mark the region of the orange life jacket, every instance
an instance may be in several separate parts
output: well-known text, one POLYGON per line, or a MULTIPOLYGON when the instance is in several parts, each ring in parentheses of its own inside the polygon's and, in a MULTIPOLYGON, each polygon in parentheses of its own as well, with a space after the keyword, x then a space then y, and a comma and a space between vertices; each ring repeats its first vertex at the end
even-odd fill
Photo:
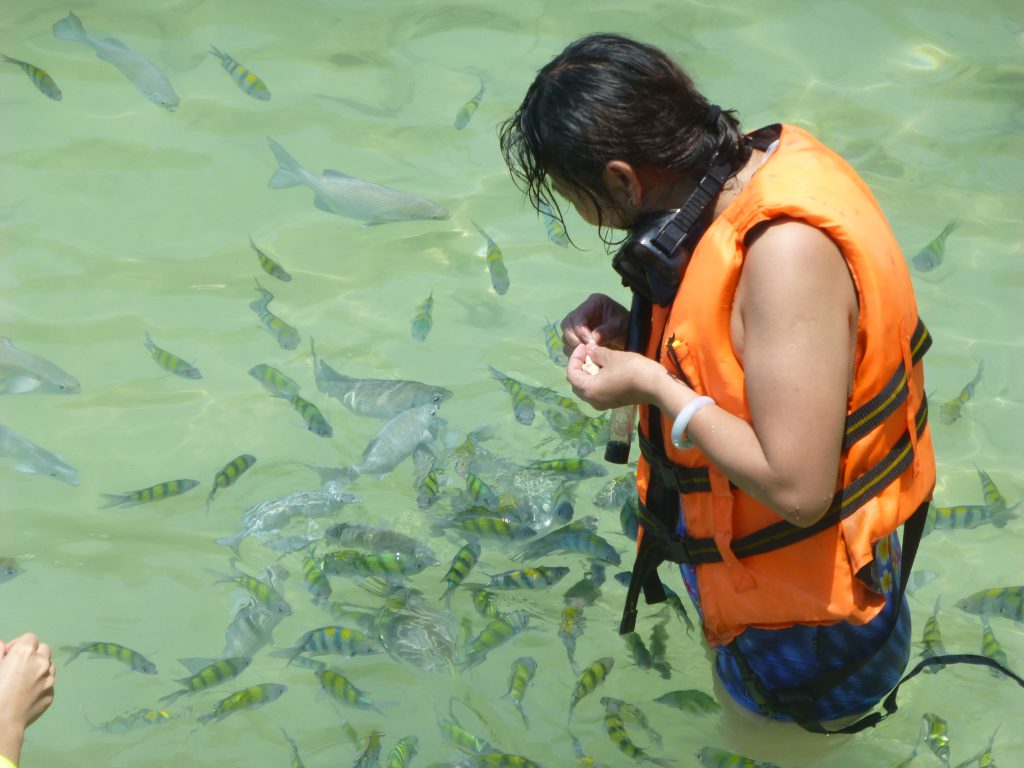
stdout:
MULTIPOLYGON (((746 250, 745 237, 758 223, 784 216, 803 221, 827 233, 840 249, 852 275, 859 303, 855 366, 835 500, 822 522, 806 530, 785 522, 775 511, 733 486, 699 449, 678 450, 669 441, 672 414, 661 417, 662 452, 647 444, 637 472, 640 501, 646 502, 651 466, 665 485, 681 493, 688 549, 695 567, 705 634, 711 647, 728 643, 748 627, 783 628, 796 624, 867 623, 881 611, 886 598, 868 577, 874 554, 873 545, 892 532, 931 496, 936 476, 920 358, 931 341, 918 316, 909 273, 897 243, 871 191, 844 160, 799 127, 784 125, 778 147, 724 211, 711 224, 695 249, 672 307, 654 309, 648 356, 659 359, 668 371, 685 379, 698 394, 711 396, 725 410, 751 423, 743 369, 731 346, 730 316, 746 250)), ((646 407, 641 409, 641 448, 649 432, 646 407)))

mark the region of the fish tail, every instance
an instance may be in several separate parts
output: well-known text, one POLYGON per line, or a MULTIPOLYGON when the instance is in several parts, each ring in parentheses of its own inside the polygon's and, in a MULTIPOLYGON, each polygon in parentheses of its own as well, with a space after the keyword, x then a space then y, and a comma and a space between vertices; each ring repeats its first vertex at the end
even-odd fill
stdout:
POLYGON ((152 340, 150 334, 146 330, 145 335, 144 345, 148 350, 152 351, 156 349, 156 345, 152 340))
POLYGON ((69 664, 72 662, 84 651, 88 644, 84 644, 80 646, 64 646, 60 649, 70 654, 65 664, 69 664))
POLYGON ((226 54, 222 52, 215 46, 211 44, 209 52, 212 55, 218 58, 221 62, 225 61, 226 54))
POLYGON ((53 33, 56 38, 73 41, 83 41, 86 37, 86 33, 83 24, 77 15, 70 11, 67 17, 57 22, 53 25, 53 33))
POLYGON ((244 529, 231 536, 215 539, 214 543, 215 543, 230 547, 236 555, 240 555, 240 544, 246 533, 244 529))
POLYGON ((280 189, 303 185, 305 183, 304 178, 307 173, 303 167, 277 142, 268 136, 267 138, 268 144, 280 165, 268 182, 268 187, 274 189, 280 189))
POLYGON ((166 702, 169 704, 175 701, 182 695, 187 692, 184 690, 179 690, 160 698, 158 702, 166 702))
POLYGON ((274 296, 271 292, 266 289, 260 284, 258 279, 254 278, 256 289, 260 292, 262 300, 269 304, 269 302, 273 300, 274 296))
POLYGON ((23 62, 8 56, 6 54, 0 53, 0 57, 4 62, 19 65, 21 65, 23 62))
POLYGON ((103 509, 122 505, 128 502, 130 498, 130 494, 101 494, 101 503, 100 508, 103 509))
POLYGON ((1002 509, 993 515, 993 525, 998 528, 1002 528, 1006 526, 1009 521, 1018 517, 1016 510, 1023 502, 1019 502, 1011 507, 1002 509))

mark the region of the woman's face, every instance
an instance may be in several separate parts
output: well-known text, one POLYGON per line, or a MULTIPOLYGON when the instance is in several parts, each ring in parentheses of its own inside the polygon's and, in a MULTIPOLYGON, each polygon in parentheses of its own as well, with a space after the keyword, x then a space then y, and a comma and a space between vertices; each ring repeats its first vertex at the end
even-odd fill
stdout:
POLYGON ((622 229, 625 225, 621 213, 608 207, 598 207, 591 195, 551 177, 551 186, 553 191, 573 205, 583 220, 593 226, 603 226, 622 229))

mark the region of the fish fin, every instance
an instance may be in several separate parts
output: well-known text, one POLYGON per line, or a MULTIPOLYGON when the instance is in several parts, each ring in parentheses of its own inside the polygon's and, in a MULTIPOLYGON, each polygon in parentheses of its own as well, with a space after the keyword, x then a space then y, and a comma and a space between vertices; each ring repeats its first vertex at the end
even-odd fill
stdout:
POLYGON ((239 555, 240 545, 241 541, 246 537, 247 533, 244 528, 237 533, 227 537, 218 538, 213 541, 215 543, 230 547, 236 555, 239 555))
POLYGON ((104 509, 125 504, 128 500, 128 496, 123 494, 101 494, 101 503, 100 508, 104 509))
POLYGON ((1002 510, 994 514, 992 519, 993 525, 997 528, 1002 528, 1006 526, 1009 521, 1018 517, 1016 510, 1020 507, 1023 502, 1019 502, 1011 507, 1002 510))
POLYGON ((77 15, 70 11, 68 16, 53 24, 53 33, 56 38, 73 41, 83 41, 86 37, 86 33, 83 24, 77 15))
POLYGON ((322 175, 326 177, 349 179, 356 178, 352 176, 343 172, 331 169, 324 169, 322 175))
POLYGON ((303 185, 305 183, 304 178, 307 174, 304 168, 277 142, 268 136, 267 140, 270 148, 279 163, 279 167, 272 176, 268 183, 268 188, 279 189, 303 185))
MULTIPOLYGON (((162 703, 166 702, 168 704, 172 703, 187 692, 186 690, 178 690, 162 697, 158 701, 162 703)), ((183 684, 189 679, 187 677, 176 681, 183 684)))
POLYGON ((144 345, 148 350, 152 351, 156 349, 156 345, 152 340, 150 335, 147 330, 145 333, 144 345))
POLYGON ((69 664, 75 660, 91 643, 85 643, 79 646, 63 646, 61 650, 70 654, 68 659, 64 664, 69 664))
MULTIPOLYGON (((5 62, 15 64, 19 64, 24 63, 5 54, 0 53, 0 58, 2 58, 5 62)), ((3 342, 8 342, 9 340, 3 338, 3 342)))
POLYGON ((222 61, 225 59, 225 54, 222 52, 215 46, 211 44, 210 48, 209 53, 222 61))
MULTIPOLYGON (((221 660, 217 658, 189 657, 178 659, 179 663, 187 669, 194 675, 202 669, 219 660, 221 660)), ((183 683, 187 678, 176 680, 176 682, 183 683)))
POLYGON ((116 48, 123 50, 131 50, 123 42, 118 39, 114 38, 103 38, 100 42, 106 43, 116 48))
POLYGON ((20 375, 6 379, 0 389, 0 393, 7 394, 20 394, 33 391, 43 385, 40 380, 30 376, 20 375))
POLYGON ((319 194, 315 194, 314 200, 314 204, 316 208, 325 212, 330 213, 335 213, 330 207, 329 201, 328 201, 323 197, 319 194))

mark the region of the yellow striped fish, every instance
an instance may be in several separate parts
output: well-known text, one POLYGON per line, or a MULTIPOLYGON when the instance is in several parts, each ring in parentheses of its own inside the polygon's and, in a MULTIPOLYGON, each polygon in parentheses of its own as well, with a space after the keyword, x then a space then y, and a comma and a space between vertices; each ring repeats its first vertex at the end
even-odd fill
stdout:
POLYGON ((281 731, 285 739, 288 743, 290 747, 292 755, 291 760, 291 768, 305 768, 304 764, 299 753, 298 746, 295 740, 286 731, 282 726, 281 731))
POLYGON ((481 550, 478 542, 470 542, 462 547, 453 558, 449 568, 442 580, 447 583, 446 590, 440 599, 444 599, 446 608, 450 609, 452 593, 466 578, 479 559, 481 550))
POLYGON ((287 399, 299 392, 299 385, 294 381, 272 366, 265 364, 258 364, 248 371, 249 375, 256 379, 271 395, 287 399))
POLYGON ((537 663, 534 657, 524 656, 516 659, 512 664, 508 688, 505 696, 511 697, 522 718, 524 725, 528 727, 528 719, 522 703, 527 689, 533 680, 537 669, 537 663))
POLYGON ((181 358, 157 346, 152 340, 148 332, 146 332, 144 345, 149 350, 154 361, 163 369, 175 375, 191 379, 202 379, 200 371, 192 365, 181 358))
POLYGON ((373 768, 379 764, 379 758, 382 747, 382 732, 375 730, 371 730, 365 737, 363 753, 362 752, 353 765, 353 768, 373 768))
POLYGON ((292 609, 285 599, 274 587, 255 577, 245 573, 236 567, 236 559, 232 558, 229 563, 233 573, 220 575, 221 576, 216 583, 235 583, 250 593, 258 603, 273 612, 283 616, 292 614, 292 609))
POLYGON ((484 95, 485 85, 481 77, 479 91, 459 109, 454 122, 454 127, 458 130, 464 129, 479 106, 484 95))
POLYGON ((344 675, 329 668, 315 673, 323 688, 333 698, 341 703, 363 709, 372 709, 384 715, 375 703, 368 699, 363 692, 359 689, 344 675))
MULTIPOLYGON (((981 617, 983 631, 982 635, 981 654, 1000 664, 1004 667, 1009 668, 1009 661, 1006 653, 997 639, 987 618, 981 617)), ((991 674, 998 678, 1006 677, 1003 673, 996 669, 990 669, 991 674)))
POLYGON ((984 362, 982 359, 979 364, 977 372, 974 378, 964 386, 959 395, 942 404, 940 415, 943 422, 948 425, 953 423, 960 418, 964 405, 973 397, 976 388, 982 379, 984 370, 984 362))
POLYGON ((269 655, 289 658, 289 663, 302 653, 310 655, 327 655, 331 654, 349 656, 363 655, 378 652, 379 648, 366 633, 340 626, 328 626, 308 631, 301 636, 293 646, 273 652, 269 655))
POLYGON ((455 720, 450 720, 438 715, 437 721, 442 737, 462 750, 477 756, 493 753, 495 749, 488 742, 473 735, 464 728, 455 720))
POLYGON ((545 319, 545 323, 543 329, 545 344, 549 357, 554 363, 560 366, 566 366, 569 361, 563 350, 562 334, 559 326, 545 319))
POLYGON ((263 683, 234 692, 217 703, 211 712, 198 718, 198 722, 204 724, 210 721, 219 721, 236 712, 261 707, 276 700, 287 690, 287 686, 282 684, 263 683))
POLYGON ((614 657, 603 657, 590 664, 583 672, 577 682, 572 693, 569 706, 569 720, 571 720, 575 706, 585 697, 592 693, 607 677, 614 667, 614 657))
POLYGON ((493 589, 541 589, 558 583, 569 573, 570 569, 564 566, 543 566, 508 571, 492 575, 486 586, 493 589))
POLYGON ((548 237, 550 241, 563 248, 567 248, 569 244, 569 238, 563 222, 560 217, 556 217, 552 209, 548 203, 541 199, 539 206, 539 210, 543 217, 548 237))
POLYGON ((701 691, 694 689, 670 691, 654 699, 654 701, 691 714, 704 715, 721 712, 721 707, 713 697, 701 691))
POLYGON ((584 611, 584 606, 566 600, 567 604, 563 607, 560 618, 559 635, 567 652, 570 667, 574 674, 579 674, 578 666, 575 660, 576 641, 586 628, 586 620, 583 615, 584 611))
POLYGON ((440 497, 440 470, 432 466, 423 476, 417 485, 417 506, 422 510, 429 509, 440 497))
POLYGON ((1024 622, 1024 586, 993 588, 979 591, 957 602, 957 607, 968 613, 981 616, 990 616, 999 615, 1013 620, 1019 623, 1024 622))
POLYGON ((293 394, 287 400, 293 407, 303 418, 309 431, 319 436, 328 438, 333 436, 333 430, 320 411, 315 405, 297 394, 293 394))
POLYGON ((269 275, 285 282, 292 280, 292 277, 280 264, 265 253, 255 244, 250 235, 249 241, 252 248, 256 254, 261 268, 269 275))
POLYGON ((960 222, 955 219, 949 222, 940 233, 912 258, 912 264, 919 270, 924 272, 930 271, 940 265, 944 257, 946 241, 949 235, 956 230, 960 222))
POLYGON ((245 472, 255 464, 256 460, 254 456, 247 454, 242 454, 229 462, 219 471, 215 475, 211 489, 207 499, 207 511, 209 510, 209 506, 217 490, 229 487, 245 472))
POLYGON ((503 373, 494 367, 489 365, 492 377, 498 381, 508 394, 512 397, 515 417, 517 421, 525 425, 531 425, 535 416, 535 401, 528 393, 522 383, 503 373))
MULTIPOLYGON (((662 758, 655 758, 649 755, 632 741, 626 731, 623 718, 624 709, 632 706, 620 700, 609 697, 602 697, 601 702, 605 707, 605 713, 603 721, 605 731, 617 748, 626 755, 636 761, 645 762, 661 766, 673 766, 675 762, 662 758)), ((630 711, 635 715, 641 711, 633 707, 630 711)), ((640 712, 640 716, 646 724, 646 718, 640 712)))
POLYGON ((62 649, 70 654, 67 664, 75 660, 82 652, 97 657, 113 659, 129 666, 131 670, 146 674, 157 674, 157 668, 151 661, 136 651, 116 643, 110 642, 87 642, 77 646, 66 646, 62 649))
POLYGON ((932 713, 925 713, 922 718, 920 737, 944 765, 949 765, 950 755, 948 724, 942 717, 932 713))
POLYGON ((228 72, 232 79, 241 90, 253 98, 263 101, 270 100, 271 94, 263 81, 253 73, 229 55, 219 50, 215 46, 211 46, 209 53, 219 59, 223 68, 228 72))
POLYGON ((414 736, 405 736, 398 741, 389 753, 385 764, 385 768, 406 768, 411 762, 413 757, 418 753, 419 747, 419 739, 414 736))
POLYGON ((256 279, 256 288, 262 297, 249 303, 249 307, 255 312, 264 328, 273 335, 281 348, 288 350, 295 349, 300 341, 299 331, 268 310, 268 306, 275 296, 267 290, 256 279))
POLYGON ((313 602, 319 604, 325 603, 332 593, 332 588, 327 577, 324 573, 321 559, 310 554, 306 554, 303 561, 303 580, 306 587, 313 597, 313 602))
POLYGON ((59 101, 62 99, 62 92, 51 77, 46 71, 31 64, 20 60, 15 59, 4 54, 0 54, 0 58, 5 62, 19 66, 38 89, 41 92, 52 100, 59 101))
POLYGON ((183 688, 160 698, 161 702, 172 702, 182 695, 187 695, 204 691, 236 677, 249 667, 252 661, 252 657, 233 657, 213 660, 207 659, 180 659, 181 663, 193 674, 176 680, 183 688))
POLYGON ((559 473, 578 478, 585 478, 598 477, 608 475, 605 467, 592 460, 577 458, 556 458, 531 461, 525 465, 523 469, 559 473))
POLYGON ((695 755, 704 768, 779 768, 773 763, 761 762, 720 749, 711 747, 703 747, 695 755))
POLYGON ((495 242, 476 222, 472 221, 473 225, 486 241, 486 259, 492 286, 498 295, 504 295, 508 291, 510 284, 509 276, 504 261, 501 249, 495 242))
MULTIPOLYGON (((936 601, 933 612, 925 624, 921 644, 923 648, 920 655, 924 659, 944 655, 946 652, 938 619, 938 614, 940 607, 941 595, 936 601)), ((935 673, 945 665, 933 665, 925 668, 926 672, 935 673)))
POLYGON ((463 667, 468 667, 482 662, 489 652, 509 641, 527 626, 530 616, 524 611, 515 611, 507 614, 500 614, 485 626, 483 630, 467 644, 463 667))
POLYGON ((423 341, 429 333, 433 325, 432 315, 433 303, 432 290, 428 296, 418 308, 411 322, 411 334, 414 339, 419 341, 423 341))
POLYGON ((95 726, 104 731, 111 734, 123 734, 139 727, 166 723, 184 716, 183 714, 173 715, 165 709, 153 709, 142 708, 131 711, 95 726))
POLYGON ((199 485, 199 481, 191 479, 179 479, 164 482, 145 488, 120 494, 101 494, 102 503, 101 508, 107 508, 115 506, 132 506, 161 500, 186 493, 199 485))

